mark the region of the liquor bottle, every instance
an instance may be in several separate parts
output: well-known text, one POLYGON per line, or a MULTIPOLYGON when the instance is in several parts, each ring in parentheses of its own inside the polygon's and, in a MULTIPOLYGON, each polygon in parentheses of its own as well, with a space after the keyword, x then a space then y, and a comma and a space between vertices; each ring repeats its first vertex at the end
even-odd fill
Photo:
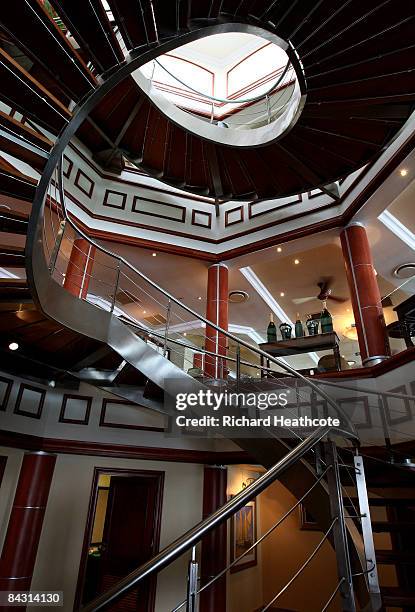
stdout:
POLYGON ((333 332, 333 322, 332 317, 326 306, 326 302, 324 302, 323 305, 323 310, 321 314, 320 322, 321 326, 321 333, 326 333, 333 332))
POLYGON ((273 313, 271 313, 270 317, 270 321, 267 328, 267 342, 269 343, 276 342, 277 338, 277 332, 276 327, 273 320, 273 313))
POLYGON ((299 313, 297 313, 297 318, 295 324, 295 336, 296 338, 303 337, 304 335, 304 330, 300 317, 299 313))

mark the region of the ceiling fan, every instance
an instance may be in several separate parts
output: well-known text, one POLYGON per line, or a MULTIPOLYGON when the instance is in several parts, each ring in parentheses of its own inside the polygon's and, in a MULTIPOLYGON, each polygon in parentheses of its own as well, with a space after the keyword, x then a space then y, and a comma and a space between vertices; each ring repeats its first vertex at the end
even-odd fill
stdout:
POLYGON ((319 288, 319 292, 317 296, 312 296, 301 298, 297 298, 293 299, 293 302, 298 305, 310 302, 317 299, 324 302, 329 299, 338 303, 344 303, 348 301, 348 298, 339 297, 339 296, 332 295, 332 291, 331 286, 333 283, 334 279, 333 277, 329 277, 323 279, 316 284, 319 288))

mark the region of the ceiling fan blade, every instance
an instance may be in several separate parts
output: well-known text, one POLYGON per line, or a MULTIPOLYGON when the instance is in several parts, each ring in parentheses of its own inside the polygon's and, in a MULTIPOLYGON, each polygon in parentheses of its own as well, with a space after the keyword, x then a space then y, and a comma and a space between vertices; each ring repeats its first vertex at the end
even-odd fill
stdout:
POLYGON ((311 296, 309 297, 299 298, 295 298, 291 301, 297 305, 303 304, 314 300, 317 298, 315 296, 311 296))
POLYGON ((318 284, 318 285, 321 289, 322 292, 329 290, 334 281, 334 277, 332 276, 328 277, 323 277, 318 284))
POLYGON ((348 301, 348 299, 346 298, 339 297, 337 296, 329 295, 328 298, 329 299, 334 301, 338 303, 344 303, 348 301))

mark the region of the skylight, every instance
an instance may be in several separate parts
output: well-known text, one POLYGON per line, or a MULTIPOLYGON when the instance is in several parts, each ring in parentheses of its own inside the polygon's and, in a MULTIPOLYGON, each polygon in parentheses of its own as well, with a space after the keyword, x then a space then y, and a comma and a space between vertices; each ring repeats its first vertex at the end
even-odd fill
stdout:
POLYGON ((258 36, 246 33, 221 33, 188 43, 146 64, 140 69, 143 75, 152 82, 153 87, 164 95, 169 101, 183 109, 189 110, 214 121, 224 121, 244 107, 255 105, 254 114, 244 116, 244 124, 252 123, 254 117, 256 123, 260 115, 274 114, 284 98, 284 90, 291 85, 291 90, 295 79, 294 69, 287 70, 288 56, 284 50, 277 45, 258 36), (266 95, 269 91, 269 101, 267 108, 266 95))

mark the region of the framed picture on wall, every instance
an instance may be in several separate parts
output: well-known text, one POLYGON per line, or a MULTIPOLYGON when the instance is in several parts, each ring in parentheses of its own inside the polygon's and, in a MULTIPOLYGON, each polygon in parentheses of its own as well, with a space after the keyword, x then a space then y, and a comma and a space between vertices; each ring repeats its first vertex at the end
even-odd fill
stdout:
MULTIPOLYGON (((238 558, 254 544, 257 538, 257 523, 256 502, 253 500, 243 507, 231 518, 230 541, 230 558, 231 562, 238 558)), ((256 565, 257 563, 257 546, 250 551, 230 569, 231 573, 240 571, 256 565)))
POLYGON ((312 515, 307 511, 306 507, 302 504, 300 504, 299 507, 300 525, 300 529, 305 530, 320 531, 317 523, 314 519, 312 515))

